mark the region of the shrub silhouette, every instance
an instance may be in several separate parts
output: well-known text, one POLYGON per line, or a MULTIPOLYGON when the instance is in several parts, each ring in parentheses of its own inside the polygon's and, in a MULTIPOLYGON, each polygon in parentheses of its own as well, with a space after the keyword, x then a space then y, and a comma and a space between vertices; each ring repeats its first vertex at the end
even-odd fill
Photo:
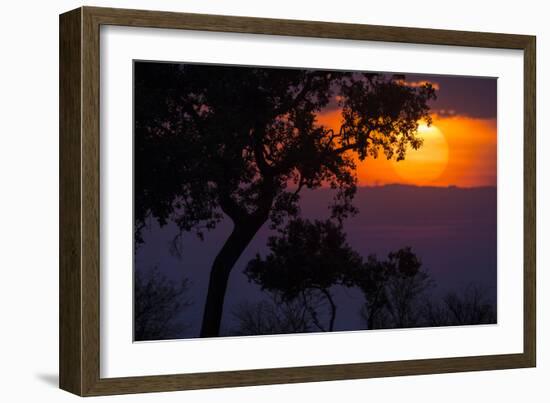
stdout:
POLYGON ((312 305, 312 301, 305 301, 301 298, 297 298, 290 300, 284 299, 274 293, 269 293, 271 298, 262 300, 256 303, 252 303, 244 301, 234 310, 233 315, 238 325, 232 334, 239 335, 263 335, 293 333, 304 333, 312 331, 314 325, 311 319, 309 310, 312 305))
POLYGON ((135 270, 134 281, 134 340, 139 341, 167 339, 179 337, 186 326, 177 319, 182 310, 190 306, 191 302, 185 296, 188 290, 189 283, 187 279, 182 280, 179 285, 175 285, 161 273, 156 267, 144 273, 139 270, 135 270))
POLYGON ((438 304, 430 300, 426 301, 423 314, 426 326, 476 325, 481 324, 492 324, 497 323, 497 318, 494 304, 490 302, 487 296, 487 290, 478 285, 471 284, 459 293, 455 292, 448 293, 438 304))

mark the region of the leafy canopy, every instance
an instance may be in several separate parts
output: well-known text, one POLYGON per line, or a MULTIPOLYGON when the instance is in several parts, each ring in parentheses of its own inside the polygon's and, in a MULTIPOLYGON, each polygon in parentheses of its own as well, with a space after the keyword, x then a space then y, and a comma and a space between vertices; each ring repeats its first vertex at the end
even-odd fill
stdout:
POLYGON ((305 70, 136 62, 135 67, 135 198, 136 240, 141 241, 140 234, 148 216, 154 216, 162 226, 171 218, 182 231, 195 231, 200 236, 205 229, 212 229, 226 214, 237 226, 271 220, 273 226, 279 225, 286 216, 295 216, 298 212, 299 191, 303 188, 314 189, 326 184, 337 190, 332 210, 333 217, 343 218, 354 211, 351 201, 356 189, 355 161, 382 154, 387 158, 404 159, 407 147, 418 148, 423 141, 417 135, 419 120, 430 122, 428 101, 436 96, 432 86, 408 87, 402 77, 379 74, 305 70), (340 129, 336 130, 320 125, 316 119, 317 113, 328 108, 338 108, 341 112, 340 129))
POLYGON ((268 246, 271 252, 264 258, 258 255, 248 263, 245 273, 249 279, 260 285, 262 289, 277 293, 287 300, 291 300, 308 290, 327 290, 334 285, 339 284, 351 285, 350 279, 353 273, 362 266, 362 257, 347 244, 344 232, 340 226, 329 220, 312 222, 298 218, 290 221, 278 236, 269 237, 268 246))

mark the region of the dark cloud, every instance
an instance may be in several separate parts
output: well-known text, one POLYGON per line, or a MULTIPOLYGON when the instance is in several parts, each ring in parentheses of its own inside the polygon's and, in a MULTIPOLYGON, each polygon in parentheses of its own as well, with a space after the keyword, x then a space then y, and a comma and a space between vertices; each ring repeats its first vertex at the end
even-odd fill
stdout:
POLYGON ((438 84, 437 99, 431 103, 434 112, 442 116, 448 116, 459 115, 483 119, 496 118, 497 114, 497 78, 456 76, 434 75, 406 74, 407 81, 430 81, 438 84))
MULTIPOLYGON (((437 92, 437 99, 431 102, 432 112, 442 117, 463 116, 485 119, 494 119, 497 115, 497 78, 464 76, 400 73, 395 74, 404 74, 403 84, 413 87, 417 87, 427 82, 432 83, 437 92)), ((335 96, 325 108, 325 112, 338 109, 339 107, 335 96)), ((393 73, 384 73, 390 75, 393 73)))

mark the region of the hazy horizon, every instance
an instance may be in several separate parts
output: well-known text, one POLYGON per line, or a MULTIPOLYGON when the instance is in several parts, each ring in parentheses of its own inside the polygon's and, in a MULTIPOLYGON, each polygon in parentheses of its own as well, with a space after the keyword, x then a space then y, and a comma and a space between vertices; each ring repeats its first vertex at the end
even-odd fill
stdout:
MULTIPOLYGON (((357 216, 348 219, 344 224, 349 244, 365 258, 372 253, 382 257, 392 250, 405 246, 412 246, 436 281, 436 297, 441 296, 449 291, 460 292, 470 284, 479 285, 489 290, 489 300, 496 304, 496 208, 493 214, 487 214, 487 210, 496 200, 496 187, 486 186, 469 188, 424 186, 392 184, 377 186, 362 186, 358 188, 354 203, 359 209, 357 216), (404 199, 409 203, 398 213, 392 215, 384 214, 384 210, 396 212, 396 206, 402 206, 404 199)), ((146 270, 156 267, 169 278, 175 281, 187 276, 191 283, 191 297, 194 301, 194 307, 181 313, 182 321, 192 324, 182 337, 198 337, 204 294, 208 286, 209 271, 212 261, 222 245, 232 226, 228 219, 224 219, 214 231, 205 233, 204 242, 192 234, 186 234, 182 240, 180 257, 170 251, 172 241, 178 232, 173 222, 160 229, 154 222, 143 234, 145 242, 136 252, 136 270, 146 270)), ((243 300, 254 302, 262 300, 263 295, 258 286, 249 282, 243 272, 244 266, 256 253, 265 254, 267 238, 274 233, 265 224, 238 261, 230 277, 222 322, 222 326, 227 332, 237 325, 231 315, 243 300)), ((340 310, 336 323, 336 330, 356 330, 359 325, 358 313, 362 299, 359 290, 336 289, 336 298, 353 308, 340 310)), ((302 194, 301 216, 311 219, 322 219, 326 216, 327 206, 332 197, 330 189, 322 188, 302 194)))

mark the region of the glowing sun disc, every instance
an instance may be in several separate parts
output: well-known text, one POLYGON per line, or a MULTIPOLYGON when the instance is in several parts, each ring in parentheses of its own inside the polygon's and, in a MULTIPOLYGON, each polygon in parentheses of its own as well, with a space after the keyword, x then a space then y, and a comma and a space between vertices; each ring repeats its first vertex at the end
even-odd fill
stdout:
POLYGON ((417 151, 409 147, 406 153, 405 159, 401 161, 392 160, 392 166, 399 177, 403 179, 405 183, 420 185, 426 185, 438 179, 445 170, 448 162, 449 154, 449 148, 445 137, 439 128, 433 125, 429 127, 424 124, 420 124, 418 131, 419 137, 423 138, 423 144, 417 151))

